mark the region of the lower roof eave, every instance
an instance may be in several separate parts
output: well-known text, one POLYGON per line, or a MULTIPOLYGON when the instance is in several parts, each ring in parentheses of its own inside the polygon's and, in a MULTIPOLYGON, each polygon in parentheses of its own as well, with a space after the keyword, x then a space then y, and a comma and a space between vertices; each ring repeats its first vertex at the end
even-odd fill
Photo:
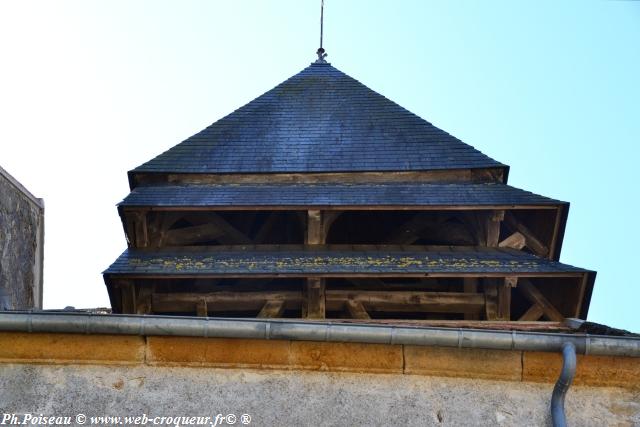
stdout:
POLYGON ((221 278, 238 279, 292 278, 401 278, 502 278, 506 277, 527 278, 582 278, 589 272, 544 272, 540 273, 522 272, 474 273, 425 273, 407 272, 381 273, 377 272, 365 273, 329 273, 299 272, 297 273, 259 273, 255 274, 249 273, 244 274, 232 273, 227 274, 223 273, 183 274, 141 274, 119 273, 104 273, 105 278, 112 279, 189 279, 206 278, 217 279, 221 278))

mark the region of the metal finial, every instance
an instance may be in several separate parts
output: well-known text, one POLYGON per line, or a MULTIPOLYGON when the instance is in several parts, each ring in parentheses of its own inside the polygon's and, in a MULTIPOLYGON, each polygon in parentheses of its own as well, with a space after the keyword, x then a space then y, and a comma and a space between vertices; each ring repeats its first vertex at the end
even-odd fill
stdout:
POLYGON ((317 58, 316 63, 326 63, 325 59, 327 55, 325 52, 324 48, 322 47, 323 43, 323 16, 324 0, 321 0, 321 7, 320 28, 320 46, 316 53, 318 56, 318 60, 317 58))

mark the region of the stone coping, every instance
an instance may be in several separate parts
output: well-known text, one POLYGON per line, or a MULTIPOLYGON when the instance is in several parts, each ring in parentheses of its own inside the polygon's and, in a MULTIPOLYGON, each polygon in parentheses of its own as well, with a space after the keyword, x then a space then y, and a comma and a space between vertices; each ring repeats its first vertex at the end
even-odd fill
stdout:
MULTIPOLYGON (((266 369, 400 374, 453 377, 528 382, 556 382, 562 363, 561 354, 503 350, 465 349, 400 345, 222 338, 151 336, 1 332, 0 337, 0 363, 131 365, 266 369)), ((640 359, 627 357, 589 356, 579 355, 574 385, 607 386, 640 389, 640 359)))

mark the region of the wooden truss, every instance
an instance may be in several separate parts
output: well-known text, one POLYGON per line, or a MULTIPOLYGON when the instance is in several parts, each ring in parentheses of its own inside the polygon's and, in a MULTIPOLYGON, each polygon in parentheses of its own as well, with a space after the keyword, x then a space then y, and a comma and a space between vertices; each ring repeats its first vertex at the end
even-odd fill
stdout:
MULTIPOLYGON (((298 286, 285 290, 273 290, 269 282, 279 279, 277 274, 246 285, 240 284, 248 277, 235 277, 239 284, 223 287, 218 279, 204 277, 189 281, 187 287, 161 285, 177 278, 158 277, 151 281, 133 277, 106 278, 114 304, 123 313, 167 313, 206 316, 235 312, 263 318, 298 317, 323 320, 330 314, 345 319, 365 320, 410 318, 415 320, 456 319, 467 321, 515 321, 528 322, 542 320, 560 322, 566 317, 580 317, 588 279, 584 273, 561 279, 516 273, 504 276, 466 275, 445 280, 423 278, 408 282, 400 273, 397 281, 373 275, 340 278, 340 284, 331 283, 335 278, 300 275, 298 286), (547 280, 566 280, 563 289, 553 294, 545 284, 547 280)), ((223 211, 199 210, 128 208, 120 212, 131 248, 158 248, 201 245, 258 245, 278 243, 297 243, 309 246, 331 244, 337 238, 345 238, 343 233, 337 237, 331 234, 334 225, 341 221, 357 221, 349 209, 308 209, 288 212, 247 210, 235 216, 223 211), (274 236, 283 237, 283 242, 274 242, 274 236)), ((423 245, 425 240, 458 246, 481 246, 525 250, 540 257, 553 258, 557 252, 561 208, 552 211, 552 227, 532 221, 518 209, 460 209, 453 207, 447 209, 404 212, 394 227, 384 224, 368 228, 379 244, 423 245)), ((370 237, 361 231, 354 239, 365 240, 370 237)))

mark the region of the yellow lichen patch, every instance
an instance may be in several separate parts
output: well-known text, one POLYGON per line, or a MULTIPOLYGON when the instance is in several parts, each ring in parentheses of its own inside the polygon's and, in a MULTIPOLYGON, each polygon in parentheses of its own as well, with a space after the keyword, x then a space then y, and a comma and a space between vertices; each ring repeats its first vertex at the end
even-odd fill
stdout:
POLYGON ((420 266, 422 265, 422 261, 414 258, 408 257, 403 257, 401 258, 400 258, 398 263, 398 267, 405 268, 411 266, 420 266))

